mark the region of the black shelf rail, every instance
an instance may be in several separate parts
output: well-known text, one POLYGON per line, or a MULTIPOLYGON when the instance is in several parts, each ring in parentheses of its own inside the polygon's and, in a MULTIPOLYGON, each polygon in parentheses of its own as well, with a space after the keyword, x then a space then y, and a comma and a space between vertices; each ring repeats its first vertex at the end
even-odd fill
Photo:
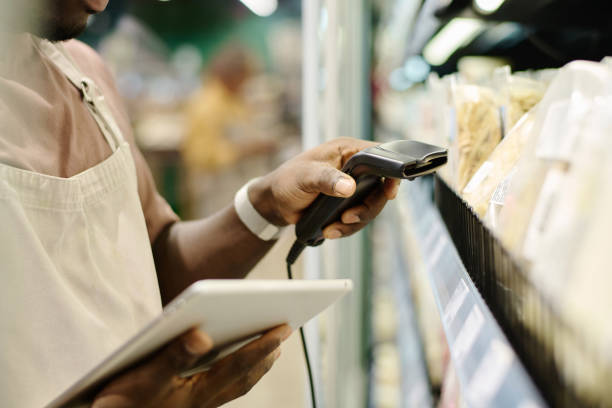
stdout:
MULTIPOLYGON (((442 179, 436 176, 434 189, 436 205, 469 275, 512 345, 521 361, 551 407, 611 407, 610 396, 583 392, 562 374, 572 370, 571 362, 559 358, 559 352, 568 341, 577 346, 572 349, 581 351, 580 355, 573 355, 571 359, 580 359, 580 367, 591 366, 599 373, 604 372, 612 374, 609 367, 590 350, 587 341, 578 333, 563 322, 531 282, 524 266, 513 257, 473 211, 442 179)), ((580 371, 571 375, 581 375, 580 371)))

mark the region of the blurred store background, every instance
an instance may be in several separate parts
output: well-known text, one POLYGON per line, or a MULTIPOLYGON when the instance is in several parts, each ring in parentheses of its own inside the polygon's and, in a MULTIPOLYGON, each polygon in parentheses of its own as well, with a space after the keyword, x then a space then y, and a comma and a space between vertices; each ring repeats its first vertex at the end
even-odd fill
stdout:
POLYGON ((300 2, 287 0, 247 1, 146 1, 112 0, 105 12, 95 16, 81 39, 97 49, 113 72, 130 114, 137 141, 152 169, 160 191, 180 216, 186 219, 209 215, 229 203, 235 191, 250 178, 265 173, 296 153, 300 145, 301 83, 301 53, 300 2))

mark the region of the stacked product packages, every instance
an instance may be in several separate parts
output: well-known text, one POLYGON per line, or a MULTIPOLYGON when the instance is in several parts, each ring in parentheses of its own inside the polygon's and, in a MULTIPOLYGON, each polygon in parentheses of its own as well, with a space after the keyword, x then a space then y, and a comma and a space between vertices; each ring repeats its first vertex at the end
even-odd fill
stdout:
POLYGON ((504 198, 496 231, 506 246, 526 263, 531 281, 562 321, 578 335, 550 339, 558 365, 566 379, 589 401, 607 406, 612 405, 612 396, 607 389, 608 378, 612 373, 612 325, 609 318, 612 302, 609 292, 612 288, 606 235, 612 227, 612 218, 609 213, 612 203, 612 190, 609 177, 612 173, 610 155, 612 127, 612 72, 605 64, 577 61, 563 68, 549 89, 535 114, 532 136, 518 162, 504 198))
POLYGON ((432 98, 438 107, 437 139, 431 142, 449 146, 449 164, 440 173, 447 183, 456 191, 470 193, 475 189, 474 183, 469 184, 481 166, 490 167, 486 162, 499 144, 513 130, 515 126, 541 99, 546 89, 546 83, 533 74, 512 75, 508 67, 497 69, 490 79, 481 83, 469 83, 458 74, 451 75, 440 79, 435 76, 431 76, 428 83, 432 98))
MULTIPOLYGON (((436 142, 447 142, 452 162, 442 175, 446 183, 462 197, 525 270, 530 283, 567 330, 542 334, 541 321, 530 321, 529 302, 525 303, 521 317, 550 349, 560 373, 583 401, 600 406, 612 406, 612 394, 607 389, 608 379, 612 373, 612 324, 608 315, 612 307, 612 278, 607 238, 612 228, 612 152, 612 68, 608 62, 575 61, 560 69, 550 84, 530 78, 510 76, 505 86, 495 89, 452 81, 447 88, 447 120, 457 125, 436 142)), ((441 87, 445 83, 443 78, 435 86, 441 87)))

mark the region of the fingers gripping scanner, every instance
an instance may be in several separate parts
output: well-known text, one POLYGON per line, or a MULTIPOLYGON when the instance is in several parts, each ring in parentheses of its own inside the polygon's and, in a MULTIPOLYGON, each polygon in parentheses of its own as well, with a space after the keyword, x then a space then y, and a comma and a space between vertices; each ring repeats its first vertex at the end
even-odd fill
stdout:
POLYGON ((398 140, 365 149, 353 155, 341 170, 354 178, 356 182, 356 191, 352 196, 347 198, 333 197, 321 194, 306 210, 296 226, 296 240, 287 257, 287 264, 293 264, 306 246, 318 246, 324 241, 322 230, 332 223, 338 221, 344 211, 359 204, 376 188, 382 184, 384 178, 408 179, 412 180, 417 177, 432 173, 447 162, 447 150, 440 147, 410 140, 398 140))

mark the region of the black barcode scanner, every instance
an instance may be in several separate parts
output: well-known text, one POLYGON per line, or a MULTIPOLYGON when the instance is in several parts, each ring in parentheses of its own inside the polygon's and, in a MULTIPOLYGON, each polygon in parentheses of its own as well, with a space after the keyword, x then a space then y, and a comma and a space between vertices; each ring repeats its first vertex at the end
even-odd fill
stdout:
MULTIPOLYGON (((377 187, 382 184, 384 178, 411 179, 431 173, 447 162, 447 150, 439 147, 415 141, 394 141, 365 149, 352 156, 342 170, 354 178, 356 182, 356 191, 351 197, 345 198, 333 197, 321 194, 306 210, 296 226, 296 240, 286 257, 288 278, 293 279, 291 267, 306 246, 313 246, 320 245, 324 240, 322 231, 325 227, 338 220, 344 211, 359 204, 377 187)), ((299 328, 309 380, 312 404, 313 408, 317 408, 317 402, 311 366, 303 329, 299 328)))
POLYGON ((332 223, 338 221, 344 211, 359 204, 377 187, 383 182, 383 178, 407 179, 412 180, 417 177, 431 173, 447 162, 447 150, 440 147, 410 140, 399 140, 364 149, 351 157, 342 170, 354 178, 356 182, 356 191, 352 196, 347 198, 333 197, 321 194, 306 210, 296 226, 296 240, 287 257, 287 264, 293 264, 306 246, 318 246, 324 241, 322 230, 332 223))

